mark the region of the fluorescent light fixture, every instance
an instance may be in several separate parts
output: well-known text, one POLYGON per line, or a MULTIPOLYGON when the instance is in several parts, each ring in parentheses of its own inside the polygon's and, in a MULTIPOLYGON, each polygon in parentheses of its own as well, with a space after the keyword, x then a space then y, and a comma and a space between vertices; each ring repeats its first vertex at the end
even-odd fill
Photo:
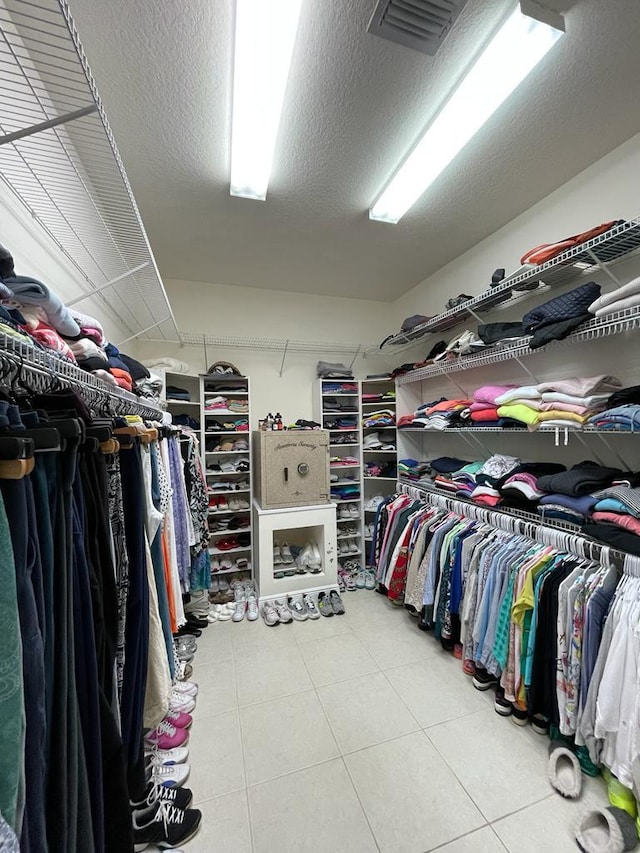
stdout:
POLYGON ((489 118, 542 59, 564 32, 524 16, 518 8, 509 17, 493 38, 428 128, 423 136, 369 211, 370 218, 389 223, 397 223, 489 118))
POLYGON ((236 0, 235 50, 234 63, 230 191, 232 195, 261 200, 266 198, 274 151, 302 0, 236 0))

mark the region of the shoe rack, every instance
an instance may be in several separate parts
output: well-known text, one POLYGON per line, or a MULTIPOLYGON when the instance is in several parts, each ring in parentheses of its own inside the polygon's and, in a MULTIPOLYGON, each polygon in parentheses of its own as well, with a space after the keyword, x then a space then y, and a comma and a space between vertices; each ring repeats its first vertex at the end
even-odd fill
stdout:
POLYGON ((332 501, 336 506, 337 536, 337 561, 354 560, 364 564, 362 484, 362 467, 360 385, 359 380, 319 379, 316 392, 315 418, 330 433, 329 456, 329 470, 332 501), (358 485, 357 497, 337 497, 332 489, 341 486, 358 485), (332 428, 337 418, 343 417, 353 419, 353 428, 332 428), (334 386, 348 384, 349 390, 335 391, 334 386), (336 403, 341 407, 339 412, 335 411, 336 403))
POLYGON ((253 529, 251 508, 253 493, 251 430, 250 381, 248 376, 201 374, 200 379, 200 396, 201 444, 209 496, 209 524, 211 536, 208 548, 213 576, 242 572, 253 580, 253 529), (234 407, 243 409, 246 401, 246 411, 233 411, 234 407), (225 404, 218 400, 223 397, 225 404))
POLYGON ((369 555, 372 539, 368 529, 375 521, 376 509, 367 508, 375 496, 387 496, 395 492, 397 480, 397 418, 396 387, 393 379, 365 379, 360 382, 361 433, 360 438, 362 449, 362 526, 366 559, 365 563, 368 568, 370 564, 369 555), (392 413, 393 424, 365 426, 371 413, 386 409, 392 413), (367 446, 373 439, 376 434, 385 448, 367 446))

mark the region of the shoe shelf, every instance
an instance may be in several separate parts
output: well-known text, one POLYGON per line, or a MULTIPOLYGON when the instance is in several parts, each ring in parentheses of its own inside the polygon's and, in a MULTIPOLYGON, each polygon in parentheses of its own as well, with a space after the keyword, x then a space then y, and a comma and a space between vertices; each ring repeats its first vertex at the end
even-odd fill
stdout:
POLYGON ((251 565, 246 566, 242 566, 240 567, 236 566, 229 568, 221 569, 212 569, 211 572, 212 577, 225 574, 232 573, 241 573, 246 572, 250 574, 251 572, 251 565))
MULTIPOLYGON (((331 499, 332 503, 338 506, 347 506, 356 507, 357 513, 345 519, 337 518, 337 523, 357 523, 362 517, 363 488, 362 483, 362 436, 361 425, 362 421, 361 390, 360 382, 356 380, 345 380, 353 383, 356 390, 342 393, 332 391, 325 386, 342 380, 320 380, 318 382, 314 410, 317 414, 316 419, 324 424, 328 421, 342 417, 350 417, 354 419, 356 427, 344 429, 329 429, 329 445, 332 456, 352 457, 358 461, 345 465, 333 462, 328 462, 330 472, 339 476, 339 480, 331 483, 331 486, 359 486, 358 496, 331 499), (345 398, 345 410, 338 412, 328 411, 334 398, 345 398), (355 479, 348 479, 346 474, 342 475, 338 474, 339 469, 346 469, 353 472, 355 479), (342 437, 349 438, 353 440, 348 442, 336 440, 342 437)), ((349 538, 354 539, 361 553, 363 549, 361 526, 359 524, 357 534, 350 534, 349 538)))
POLYGON ((250 520, 248 526, 240 528, 210 531, 211 538, 208 550, 211 558, 223 558, 229 555, 240 554, 248 558, 250 565, 212 571, 212 575, 239 572, 247 573, 249 579, 254 580, 254 534, 251 510, 253 487, 252 465, 245 471, 216 471, 206 470, 206 463, 218 458, 237 459, 246 458, 250 463, 252 458, 251 407, 250 378, 234 374, 200 374, 200 389, 202 436, 201 440, 203 465, 209 485, 227 479, 231 482, 242 483, 243 488, 221 490, 209 488, 208 493, 210 498, 224 498, 228 503, 235 498, 244 500, 247 505, 239 508, 210 508, 208 515, 210 522, 219 517, 242 516, 250 520), (206 438, 215 438, 220 441, 230 436, 243 437, 247 443, 246 450, 206 451, 206 438), (207 409, 207 404, 213 397, 247 400, 247 411, 236 411, 224 409, 207 409), (233 537, 239 534, 250 535, 252 544, 227 550, 218 549, 214 543, 225 537, 233 537), (235 423, 240 420, 247 421, 249 429, 225 429, 220 421, 235 423))
POLYGON ((210 555, 215 556, 224 556, 229 554, 242 553, 246 552, 251 550, 252 547, 250 543, 248 546, 241 546, 230 549, 222 550, 215 547, 209 546, 208 551, 210 555))
POLYGON ((210 537, 211 536, 219 537, 224 536, 228 537, 233 536, 239 533, 250 532, 252 526, 248 525, 250 526, 235 528, 233 529, 227 528, 223 530, 219 530, 215 531, 209 530, 210 537))
MULTIPOLYGON (((397 472, 397 427, 395 423, 388 425, 364 426, 363 421, 374 411, 388 409, 395 413, 397 408, 397 388, 394 380, 388 379, 361 380, 361 409, 363 413, 361 423, 361 440, 363 444, 363 458, 367 464, 390 465, 395 463, 397 472), (376 434, 377 433, 381 442, 396 448, 391 450, 366 447, 366 438, 376 434), (383 395, 386 393, 395 395, 393 399, 372 401, 364 399, 365 394, 383 395)), ((365 531, 366 527, 365 517, 372 511, 367 508, 367 502, 376 495, 388 496, 396 490, 397 477, 379 476, 372 476, 367 473, 367 467, 363 464, 362 475, 362 490, 363 496, 361 525, 363 532, 363 555, 367 555, 365 531)))
POLYGON ((640 249, 640 219, 633 219, 615 227, 601 235, 566 251, 544 264, 525 267, 510 276, 497 286, 451 309, 436 316, 406 334, 399 333, 388 338, 384 344, 384 349, 393 348, 396 352, 401 347, 412 346, 427 334, 449 330, 468 322, 476 316, 494 310, 498 307, 507 308, 517 303, 545 294, 551 289, 562 285, 586 280, 602 267, 610 268, 613 263, 628 260, 630 255, 640 249), (522 292, 513 289, 530 283, 542 281, 546 287, 522 292))

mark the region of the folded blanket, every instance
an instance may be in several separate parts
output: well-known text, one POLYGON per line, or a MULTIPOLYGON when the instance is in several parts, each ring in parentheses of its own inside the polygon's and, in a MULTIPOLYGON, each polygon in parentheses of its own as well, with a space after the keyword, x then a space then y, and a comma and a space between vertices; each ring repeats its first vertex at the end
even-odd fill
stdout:
POLYGON ((609 523, 614 524, 629 531, 637 536, 640 536, 640 520, 630 515, 603 511, 595 511, 593 514, 593 523, 609 523))
POLYGON ((73 318, 69 310, 55 293, 42 283, 30 277, 24 276, 13 276, 3 280, 5 285, 13 291, 15 300, 23 305, 35 305, 43 308, 47 316, 47 321, 60 335, 73 337, 80 334, 80 327, 73 318))
POLYGON ((521 402, 525 400, 538 400, 542 396, 537 386, 514 386, 494 399, 495 404, 499 406, 510 403, 521 402))
POLYGON ((92 358, 100 358, 106 365, 108 361, 107 353, 93 341, 87 338, 80 338, 77 340, 70 340, 69 345, 77 360, 92 358))
POLYGON ((498 410, 494 407, 471 412, 471 420, 475 423, 495 422, 499 419, 498 410))
POLYGON ((613 302, 608 305, 598 309, 596 312, 596 317, 602 317, 628 309, 638 307, 640 304, 640 293, 613 302))
POLYGON ((606 392, 612 393, 616 389, 621 387, 622 383, 616 377, 605 375, 600 375, 592 377, 573 377, 562 380, 555 380, 539 383, 536 388, 544 395, 545 392, 557 392, 578 397, 606 392))
POLYGON ((105 342, 105 337, 103 328, 97 320, 90 316, 71 308, 69 310, 72 317, 78 325, 84 336, 88 337, 95 341, 98 345, 102 346, 105 342))
POLYGON ((588 309, 590 313, 595 314, 601 309, 614 303, 631 296, 640 295, 640 277, 637 277, 626 284, 602 295, 591 304, 588 309))
POLYGON ((542 476, 538 481, 538 487, 544 491, 551 493, 556 492, 572 496, 579 496, 591 493, 608 486, 614 479, 622 474, 621 470, 598 465, 590 461, 579 463, 568 471, 550 476, 542 476))
POLYGON ((30 328, 30 333, 34 339, 45 347, 54 351, 73 362, 76 361, 74 354, 68 345, 56 331, 45 323, 39 322, 35 328, 30 328))
POLYGON ((503 406, 499 406, 497 410, 499 417, 510 418, 521 422, 530 425, 537 423, 538 416, 538 412, 527 405, 523 404, 508 404, 503 406))
POLYGON ((589 409, 593 409, 607 402, 609 398, 606 393, 583 396, 579 396, 558 392, 550 391, 542 393, 542 399, 544 403, 552 403, 561 404, 560 407, 564 407, 565 404, 583 407, 589 409))
POLYGON ((479 388, 473 393, 473 400, 476 402, 481 402, 488 403, 492 405, 496 405, 497 399, 510 391, 514 390, 518 386, 510 385, 487 385, 479 388))

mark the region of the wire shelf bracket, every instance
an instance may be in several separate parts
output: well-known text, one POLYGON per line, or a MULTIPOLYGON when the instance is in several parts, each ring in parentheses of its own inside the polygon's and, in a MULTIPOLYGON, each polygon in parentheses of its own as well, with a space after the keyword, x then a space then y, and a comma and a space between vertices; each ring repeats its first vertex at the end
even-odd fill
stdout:
POLYGON ((88 298, 98 300, 105 316, 115 320, 130 340, 155 327, 163 341, 181 337, 124 166, 66 0, 0 0, 0 187, 9 189, 79 273, 79 288, 83 291, 73 302, 88 298))

